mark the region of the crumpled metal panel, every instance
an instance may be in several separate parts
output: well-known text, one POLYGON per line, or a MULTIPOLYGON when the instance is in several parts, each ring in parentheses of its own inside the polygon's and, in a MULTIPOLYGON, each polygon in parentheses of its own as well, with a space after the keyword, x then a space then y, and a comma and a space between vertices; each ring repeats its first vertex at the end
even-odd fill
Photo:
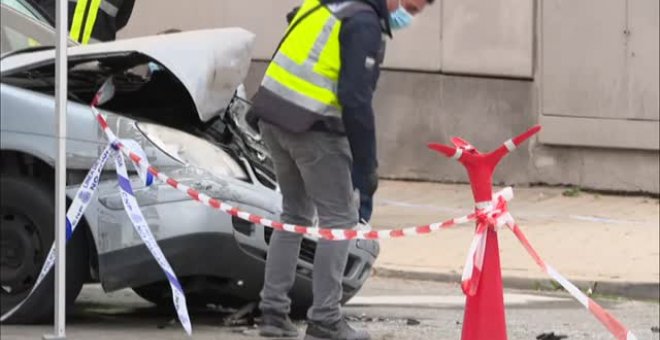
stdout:
MULTIPOLYGON (((156 60, 176 76, 188 91, 194 103, 201 121, 208 121, 228 105, 236 89, 246 76, 250 65, 254 34, 241 28, 221 28, 160 35, 71 47, 68 50, 69 59, 74 60, 86 56, 102 57, 116 54, 139 53, 156 60)), ((53 50, 21 54, 5 58, 0 63, 2 74, 33 65, 41 65, 54 61, 55 55, 53 50)))

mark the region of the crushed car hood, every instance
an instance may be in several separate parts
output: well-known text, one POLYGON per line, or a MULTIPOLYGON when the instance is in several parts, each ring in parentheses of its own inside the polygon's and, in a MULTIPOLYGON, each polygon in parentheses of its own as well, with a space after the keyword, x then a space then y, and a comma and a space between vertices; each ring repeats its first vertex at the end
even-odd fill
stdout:
MULTIPOLYGON (((200 119, 205 122, 211 119, 229 104, 237 88, 243 81, 249 69, 254 38, 254 34, 241 28, 221 28, 152 36, 102 43, 69 47, 68 53, 71 60, 94 56, 140 53, 158 62, 179 79, 191 97, 200 119)), ((3 75, 35 66, 54 63, 55 50, 48 50, 14 55, 4 58, 0 64, 0 69, 3 75)))

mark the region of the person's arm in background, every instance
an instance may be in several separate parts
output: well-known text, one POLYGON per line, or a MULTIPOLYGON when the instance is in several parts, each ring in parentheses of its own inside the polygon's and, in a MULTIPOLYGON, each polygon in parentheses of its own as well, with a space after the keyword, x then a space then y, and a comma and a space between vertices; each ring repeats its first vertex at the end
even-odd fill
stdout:
POLYGON ((360 191, 360 219, 369 220, 371 216, 373 204, 372 199, 378 185, 375 125, 372 103, 373 94, 379 74, 379 53, 381 46, 381 28, 378 17, 374 13, 366 11, 357 13, 343 22, 340 33, 341 55, 341 68, 338 84, 338 96, 343 109, 342 117, 353 156, 353 179, 354 187, 360 191))
POLYGON ((126 26, 132 14, 133 8, 134 8, 135 0, 124 0, 124 1, 118 11, 116 18, 116 30, 118 31, 126 26))

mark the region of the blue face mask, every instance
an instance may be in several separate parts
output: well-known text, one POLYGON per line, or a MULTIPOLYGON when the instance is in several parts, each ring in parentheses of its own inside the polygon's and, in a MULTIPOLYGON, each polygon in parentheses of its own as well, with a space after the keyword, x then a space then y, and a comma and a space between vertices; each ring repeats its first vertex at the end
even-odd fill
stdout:
POLYGON ((392 30, 397 30, 405 28, 410 26, 413 20, 413 16, 399 3, 398 7, 395 11, 390 13, 390 26, 392 30))

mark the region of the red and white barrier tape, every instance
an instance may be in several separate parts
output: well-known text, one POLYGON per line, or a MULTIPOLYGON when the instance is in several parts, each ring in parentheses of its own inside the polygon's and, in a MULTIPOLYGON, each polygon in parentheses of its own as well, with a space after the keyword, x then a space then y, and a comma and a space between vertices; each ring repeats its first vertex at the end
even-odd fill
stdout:
POLYGON ((477 212, 476 220, 478 225, 475 235, 464 269, 461 285, 465 295, 475 296, 477 290, 482 267, 484 250, 474 245, 476 243, 485 247, 488 227, 497 230, 506 225, 515 235, 529 254, 542 270, 560 285, 602 323, 615 338, 621 340, 636 340, 635 335, 620 322, 584 293, 543 260, 530 243, 509 212, 506 201, 499 199, 495 208, 477 212))
POLYGON ((477 227, 473 238, 469 248, 462 274, 461 281, 461 287, 465 295, 474 296, 477 292, 483 266, 487 237, 487 224, 481 222, 477 222, 477 227))
MULTIPOLYGON (((123 143, 115 143, 120 151, 130 158, 134 163, 145 169, 154 176, 174 188, 186 194, 193 199, 207 206, 252 223, 259 224, 275 229, 332 240, 375 239, 384 239, 420 235, 426 234, 455 226, 455 225, 467 223, 476 219, 476 214, 472 214, 426 225, 386 230, 368 230, 334 229, 295 225, 274 221, 264 217, 240 210, 226 203, 216 199, 178 182, 151 166, 145 164, 141 157, 127 148, 123 143)), ((107 121, 93 104, 91 107, 102 129, 110 140, 118 140, 109 127, 107 121)), ((496 194, 494 198, 507 200, 510 192, 510 187, 496 194)))
MULTIPOLYGON (((250 222, 275 229, 332 240, 373 239, 385 239, 427 234, 471 221, 477 220, 478 224, 472 244, 469 250, 461 285, 466 294, 473 295, 477 289, 483 263, 488 228, 498 229, 506 224, 511 229, 542 270, 561 285, 590 312, 619 340, 636 340, 635 335, 611 315, 541 259, 515 222, 508 210, 506 202, 512 198, 512 188, 507 188, 494 195, 492 203, 477 207, 475 213, 457 218, 422 226, 385 230, 352 230, 321 228, 289 224, 271 220, 264 217, 243 211, 180 183, 145 163, 140 156, 130 150, 124 145, 118 142, 117 147, 137 165, 165 183, 178 190, 185 193, 193 199, 209 207, 250 222)), ((92 102, 91 108, 96 118, 109 140, 117 140, 104 117, 96 108, 96 103, 101 99, 102 89, 92 102)), ((513 142, 507 141, 501 149, 506 153, 523 141, 513 142)), ((456 148, 455 154, 462 148, 456 148)))
POLYGON ((562 286, 567 291, 604 325, 616 339, 623 340, 637 340, 636 336, 613 316, 585 294, 542 259, 527 239, 522 231, 512 218, 506 224, 513 232, 526 250, 543 271, 562 286))
POLYGON ((510 218, 510 214, 506 211, 506 201, 497 198, 492 202, 483 202, 477 205, 476 212, 477 227, 466 258, 466 262, 462 272, 461 287, 464 293, 470 296, 474 296, 478 290, 479 282, 483 266, 484 258, 488 235, 487 231, 492 225, 498 229, 505 225, 507 220, 510 218))

